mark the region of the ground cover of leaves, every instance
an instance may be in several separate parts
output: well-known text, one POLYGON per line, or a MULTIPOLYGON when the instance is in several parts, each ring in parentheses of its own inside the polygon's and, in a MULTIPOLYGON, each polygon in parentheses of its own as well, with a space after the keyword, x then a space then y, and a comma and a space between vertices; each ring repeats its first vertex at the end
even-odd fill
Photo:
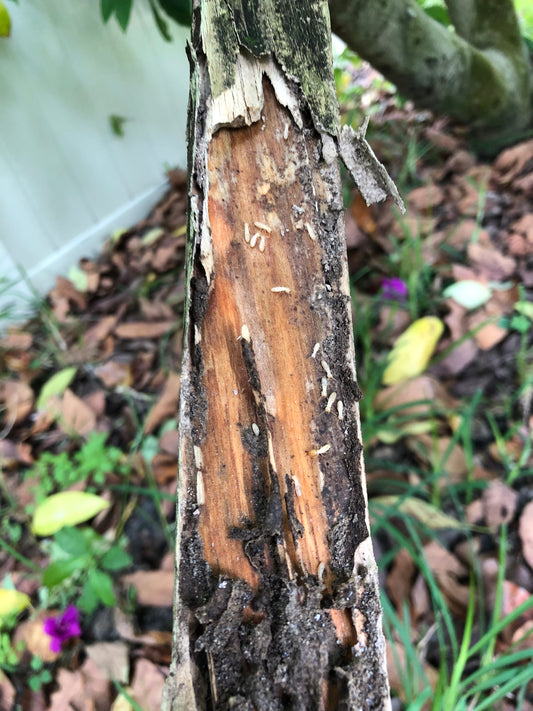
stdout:
MULTIPOLYGON (((170 663, 173 568, 172 544, 177 463, 176 415, 181 354, 186 206, 184 174, 172 172, 168 194, 143 222, 111 238, 99 256, 84 260, 67 278, 60 276, 34 319, 6 331, 0 341, 0 585, 27 594, 32 605, 0 629, 0 709, 158 710, 162 685, 170 663), (92 577, 74 566, 68 575, 54 579, 49 565, 66 565, 69 543, 56 536, 37 536, 30 527, 34 510, 47 496, 64 489, 96 492, 110 504, 82 529, 91 552, 92 577), (60 618, 69 603, 78 607, 80 630, 60 618), (50 630, 62 624, 66 634, 52 652, 50 630), (103 576, 112 583, 105 596, 90 587, 103 576)), ((407 608, 413 640, 424 640, 421 662, 428 677, 436 685, 441 653, 432 633, 436 617, 426 580, 413 557, 380 522, 381 505, 398 530, 406 531, 406 516, 419 528, 425 558, 458 629, 465 625, 473 568, 479 573, 479 609, 493 610, 501 558, 497 547, 502 526, 507 528, 507 545, 500 615, 509 613, 533 594, 533 478, 531 397, 533 388, 533 140, 515 145, 490 162, 479 161, 443 122, 384 100, 371 143, 394 177, 405 186, 406 216, 400 218, 389 205, 369 209, 353 190, 347 198, 347 247, 354 288, 354 309, 370 503, 383 587, 397 612, 407 608), (434 353, 431 348, 421 372, 385 385, 381 381, 393 343, 410 325, 427 316, 436 317, 444 328, 434 353), (482 302, 477 307, 446 294, 447 286, 466 282, 482 302)), ((497 637, 495 655, 515 643, 532 649, 533 610, 520 616, 497 637)), ((400 671, 403 642, 396 638, 396 653, 389 658, 391 684, 399 709, 406 696, 400 671)), ((533 682, 521 701, 523 709, 533 708, 533 682)), ((416 338, 403 357, 407 363, 417 350, 416 338)), ((500 708, 517 708, 512 693, 500 708)))

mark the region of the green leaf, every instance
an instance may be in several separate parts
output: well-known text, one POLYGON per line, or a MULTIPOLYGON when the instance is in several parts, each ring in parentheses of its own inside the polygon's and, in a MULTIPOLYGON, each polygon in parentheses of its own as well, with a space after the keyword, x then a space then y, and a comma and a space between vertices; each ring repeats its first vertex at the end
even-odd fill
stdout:
POLYGON ((105 570, 114 571, 120 570, 129 566, 132 562, 131 556, 125 551, 117 545, 110 548, 102 557, 100 560, 100 564, 105 570))
POLYGON ((13 589, 0 588, 0 620, 10 616, 15 615, 22 611, 31 605, 31 602, 29 596, 23 593, 13 589))
POLYGON ((112 114, 108 117, 112 132, 117 136, 122 137, 124 136, 124 130, 123 126, 128 120, 127 118, 119 115, 112 114))
POLYGON ((434 4, 436 5, 425 5, 424 10, 427 15, 441 24, 447 27, 451 24, 450 17, 446 8, 440 5, 434 4))
POLYGON ((110 576, 106 573, 97 569, 91 568, 88 575, 88 583, 92 591, 102 603, 108 606, 114 606, 116 602, 116 598, 114 593, 112 580, 110 576))
POLYGON ((63 560, 54 561, 47 566, 44 571, 42 581, 43 585, 50 588, 54 587, 71 576, 75 572, 87 566, 87 559, 83 557, 81 558, 70 558, 63 560))
POLYGON ((78 367, 72 366, 63 369, 54 374, 44 385, 41 389, 36 405, 36 410, 43 410, 50 398, 54 396, 61 396, 74 379, 78 367))
POLYGON ((123 31, 125 32, 129 23, 133 2, 133 0, 115 0, 114 6, 115 4, 114 10, 117 21, 123 31))
POLYGON ((526 334, 532 328, 533 324, 527 316, 523 315, 516 315, 511 318, 510 323, 510 327, 515 330, 522 334, 526 334))
POLYGON ((190 0, 159 0, 159 4, 164 12, 179 24, 186 26, 190 26, 191 22, 191 4, 190 0))
POLYGON ((114 11, 115 4, 115 0, 101 0, 100 6, 102 18, 104 23, 107 23, 114 11))
POLYGON ((88 580, 87 580, 82 588, 82 592, 80 596, 76 601, 77 607, 82 611, 91 614, 96 608, 98 604, 99 599, 93 590, 88 580))
POLYGON ((86 272, 78 267, 73 265, 70 268, 68 272, 68 279, 75 287, 78 291, 83 292, 87 291, 88 281, 88 276, 86 272))
POLYGON ((156 24, 161 34, 165 40, 169 42, 172 41, 172 37, 169 32, 168 25, 163 18, 159 12, 155 3, 154 0, 149 0, 153 16, 156 24))
POLYGON ((382 496, 372 498, 373 504, 378 504, 396 509, 402 513, 417 519, 431 529, 443 529, 447 528, 460 529, 464 527, 462 523, 458 521, 454 518, 445 514, 430 504, 420 499, 413 497, 407 498, 403 498, 399 496, 382 496))
POLYGON ((109 507, 110 503, 102 498, 91 493, 74 491, 67 491, 52 495, 43 500, 37 507, 34 513, 31 528, 35 535, 42 536, 52 535, 65 526, 73 526, 88 520, 101 511, 109 507))
POLYGON ((54 537, 57 544, 63 551, 73 557, 77 557, 87 555, 89 552, 88 544, 84 533, 78 529, 70 526, 65 526, 56 533, 54 537))
POLYGON ((521 301, 514 304, 514 309, 520 314, 528 318, 533 322, 533 302, 521 301))
POLYGON ((1 0, 0 1, 0 37, 9 37, 11 32, 11 21, 10 16, 7 9, 1 0))
POLYGON ((491 298, 491 290, 485 285, 473 280, 462 280, 451 285, 445 289, 443 293, 444 297, 453 299, 460 305, 469 310, 475 309, 486 303, 491 298))

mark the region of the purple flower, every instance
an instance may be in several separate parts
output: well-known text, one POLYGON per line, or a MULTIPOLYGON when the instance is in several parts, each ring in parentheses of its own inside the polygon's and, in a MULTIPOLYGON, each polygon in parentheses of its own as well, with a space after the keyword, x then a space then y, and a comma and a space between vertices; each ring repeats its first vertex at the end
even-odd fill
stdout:
POLYGON ((81 630, 79 622, 79 613, 77 609, 74 605, 70 604, 61 615, 54 617, 46 618, 44 625, 44 632, 51 637, 50 648, 52 652, 60 652, 64 643, 71 638, 81 635, 81 630))
POLYGON ((382 297, 386 300, 401 302, 405 301, 408 293, 408 288, 406 283, 402 279, 395 277, 390 278, 382 278, 382 297))

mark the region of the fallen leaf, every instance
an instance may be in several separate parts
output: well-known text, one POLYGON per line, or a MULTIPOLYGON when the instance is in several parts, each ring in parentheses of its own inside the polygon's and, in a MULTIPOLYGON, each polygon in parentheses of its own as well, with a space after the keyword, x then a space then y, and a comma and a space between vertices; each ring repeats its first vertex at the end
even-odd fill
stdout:
POLYGON ((166 321, 157 323, 151 322, 132 322, 124 323, 116 327, 114 332, 117 337, 124 339, 149 339, 158 338, 166 334, 173 329, 177 327, 177 321, 166 321))
POLYGON ((428 185, 413 189, 407 194, 407 202, 410 207, 420 212, 428 211, 443 202, 443 192, 441 188, 434 184, 428 184, 428 185))
POLYGON ((27 383, 20 381, 10 380, 5 382, 1 386, 1 399, 3 399, 6 410, 7 421, 11 424, 17 424, 26 418, 32 412, 34 401, 34 394, 32 389, 27 383))
POLYGON ((31 605, 31 601, 28 595, 13 589, 0 588, 0 619, 16 615, 31 605))
POLYGON ((445 514, 435 507, 427 502, 415 497, 407 497, 399 496, 385 496, 375 497, 371 500, 377 504, 381 504, 392 509, 396 509, 402 513, 418 520, 429 528, 434 530, 441 529, 460 529, 464 528, 463 524, 454 518, 445 514))
POLYGON ((405 549, 400 549, 394 558, 389 574, 387 576, 387 589, 392 602, 397 610, 401 610, 404 601, 408 600, 411 592, 412 586, 417 570, 414 562, 409 552, 405 549))
POLYGON ((15 703, 16 694, 14 686, 1 669, 0 671, 0 708, 5 709, 9 709, 16 708, 15 703))
POLYGON ((145 298, 141 297, 139 301, 141 312, 145 318, 151 321, 162 321, 166 320, 169 321, 175 317, 175 315, 170 305, 161 301, 151 301, 145 298))
POLYGON ((448 437, 437 437, 435 438, 428 434, 422 434, 415 436, 411 436, 407 439, 407 443, 411 450, 423 461, 428 463, 433 471, 444 470, 449 476, 449 480, 445 477, 441 476, 440 485, 444 487, 450 482, 455 483, 462 481, 468 472, 468 467, 463 449, 457 443, 450 448, 451 439, 448 437))
POLYGON ((488 279, 494 281, 504 281, 510 278, 514 274, 516 267, 515 260, 510 257, 506 257, 494 248, 483 246, 477 243, 471 243, 467 249, 467 256, 469 263, 488 279))
POLYGON ((49 399, 54 396, 61 396, 72 382, 77 372, 77 368, 73 366, 62 369, 57 372, 48 379, 41 389, 36 405, 36 410, 41 410, 45 408, 49 399))
POLYGON ((51 612, 47 610, 42 610, 33 618, 20 623, 15 630, 12 641, 14 649, 20 641, 23 643, 25 649, 29 651, 32 655, 39 657, 45 662, 53 662, 60 656, 60 652, 54 652, 50 649, 51 639, 50 635, 46 634, 44 630, 44 625, 45 619, 51 616, 51 612))
POLYGON ((56 287, 50 294, 52 299, 57 296, 61 300, 65 300, 74 304, 82 311, 86 309, 86 296, 78 290, 71 281, 59 275, 56 279, 56 287))
POLYGON ((383 384, 392 385, 420 374, 424 371, 444 330, 444 325, 441 320, 435 317, 428 316, 417 320, 396 340, 388 359, 388 365, 383 375, 383 384))
POLYGON ((519 524, 519 533, 522 543, 522 553, 528 565, 533 569, 533 501, 530 501, 524 508, 520 517, 519 524))
POLYGON ((106 316, 102 318, 93 326, 84 333, 83 340, 88 345, 95 345, 105 340, 115 327, 117 322, 117 315, 112 315, 110 316, 106 316))
POLYGON ((376 224, 372 216, 372 212, 371 207, 367 205, 361 193, 357 191, 350 205, 350 212, 358 227, 366 233, 372 235, 376 230, 376 224))
POLYGON ((157 666, 142 658, 137 660, 133 680, 130 689, 131 695, 144 711, 160 711, 161 707, 161 701, 165 677, 157 666))
POLYGON ((476 309, 486 303, 491 296, 491 290, 486 286, 478 281, 470 280, 466 280, 453 283, 445 289, 443 293, 444 297, 453 299, 459 304, 468 310, 476 309))
POLYGON ((155 428, 165 420, 171 417, 176 417, 180 385, 180 376, 175 373, 171 373, 168 377, 163 391, 160 397, 148 414, 142 431, 146 434, 153 432, 155 428))
POLYGON ((88 657, 80 668, 75 671, 60 668, 57 674, 56 681, 57 690, 51 694, 50 703, 50 708, 59 710, 76 709, 76 711, 107 711, 111 708, 112 686, 107 675, 97 666, 94 660, 88 657))
POLYGON ((470 315, 468 319, 468 330, 475 331, 474 338, 478 346, 484 351, 489 350, 505 338, 507 334, 507 329, 503 328, 495 322, 495 317, 489 315, 485 309, 483 308, 470 315))
POLYGON ((513 181, 523 170, 529 162, 533 160, 533 140, 524 142, 510 148, 500 153, 493 166, 494 172, 500 173, 499 180, 500 184, 507 184, 513 181))
POLYGON ((161 485, 165 483, 176 479, 178 471, 177 466, 177 452, 173 454, 156 454, 151 461, 151 465, 155 479, 158 485, 161 485))
POLYGON ((458 403, 456 399, 450 396, 447 389, 435 379, 426 375, 422 375, 415 378, 392 385, 378 392, 374 400, 374 407, 379 411, 394 409, 398 415, 427 415, 436 408, 444 410, 456 407, 458 403))
POLYGON ((468 581, 468 569, 454 555, 444 548, 437 541, 433 541, 423 547, 425 557, 437 584, 444 596, 452 613, 463 617, 468 606, 470 593, 468 583, 459 582, 463 580, 468 581))
POLYGON ((31 445, 6 439, 0 439, 0 469, 10 469, 19 464, 24 464, 30 467, 34 462, 31 452, 31 445))
POLYGON ((159 447, 161 451, 172 456, 177 457, 178 449, 179 437, 179 433, 177 429, 172 429, 161 436, 159 440, 159 447))
POLYGON ((95 375, 103 382, 106 387, 111 389, 121 385, 127 387, 131 386, 132 382, 131 364, 122 362, 111 360, 95 368, 95 375))
POLYGON ((490 483, 483 493, 482 498, 484 517, 487 526, 493 530, 512 520, 515 514, 518 500, 518 493, 501 481, 496 479, 490 483))
POLYGON ((94 494, 82 491, 65 491, 47 497, 38 505, 33 515, 31 527, 34 534, 38 536, 51 536, 65 526, 74 526, 92 518, 101 511, 110 506, 109 502, 94 494))
POLYGON ((92 660, 95 666, 106 678, 115 680, 122 684, 126 684, 129 680, 130 669, 129 668, 129 650, 128 645, 121 641, 116 642, 100 642, 89 645, 85 648, 88 658, 92 660))
POLYGON ((122 576, 120 580, 123 584, 133 586, 137 594, 137 602, 142 605, 159 606, 171 607, 173 603, 174 587, 174 571, 154 570, 144 571, 140 571, 122 576))
POLYGON ((4 337, 0 338, 0 348, 7 350, 29 350, 33 341, 33 335, 29 332, 10 329, 4 337))
POLYGON ((82 436, 90 434, 96 428, 96 416, 92 409, 78 397, 68 388, 64 394, 62 401, 60 410, 59 423, 62 430, 67 433, 74 432, 82 436))
POLYGON ((446 233, 446 244, 451 247, 460 251, 465 250, 470 243, 478 242, 483 245, 491 245, 489 233, 480 227, 476 221, 472 219, 466 219, 451 227, 446 233))

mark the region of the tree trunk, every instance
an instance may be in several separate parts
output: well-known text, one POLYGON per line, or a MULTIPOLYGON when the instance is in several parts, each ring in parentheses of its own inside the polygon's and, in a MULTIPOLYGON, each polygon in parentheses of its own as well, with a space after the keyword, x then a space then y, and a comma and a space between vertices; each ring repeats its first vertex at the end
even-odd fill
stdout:
POLYGON ((445 0, 456 32, 451 31, 425 14, 415 0, 329 0, 333 30, 355 51, 393 82, 404 96, 413 100, 418 105, 449 116, 470 128, 474 136, 485 142, 494 142, 496 147, 519 137, 520 133, 532 127, 532 71, 527 50, 522 40, 512 0, 445 0))
POLYGON ((264 0, 246 4, 238 0, 203 0, 193 8, 191 59, 192 73, 189 124, 189 231, 185 349, 181 381, 179 490, 173 663, 162 707, 174 711, 201 709, 302 709, 389 709, 389 699, 376 568, 369 535, 358 405, 338 154, 342 154, 367 199, 382 199, 395 189, 362 137, 346 129, 341 135, 331 63, 329 23, 326 0, 264 0))

